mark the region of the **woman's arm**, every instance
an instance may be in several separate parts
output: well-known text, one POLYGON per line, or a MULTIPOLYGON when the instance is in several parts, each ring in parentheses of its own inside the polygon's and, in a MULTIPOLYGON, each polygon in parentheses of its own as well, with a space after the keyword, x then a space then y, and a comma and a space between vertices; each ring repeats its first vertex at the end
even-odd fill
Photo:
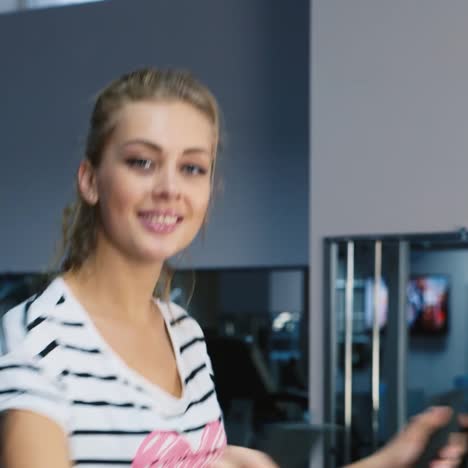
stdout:
POLYGON ((271 458, 265 454, 256 450, 237 446, 228 445, 225 449, 223 456, 210 468, 279 468, 277 464, 273 462, 271 458))
MULTIPOLYGON (((452 414, 450 408, 442 407, 436 407, 418 415, 391 441, 376 453, 347 467, 348 468, 410 468, 421 456, 430 438, 435 431, 447 424, 452 414)), ((447 444, 440 452, 440 459, 431 463, 431 468, 454 468, 460 465, 460 461, 466 452, 467 447, 466 434, 458 433, 452 434, 447 444)), ((461 416, 459 420, 460 426, 464 428, 468 427, 468 420, 467 416, 461 416)))
POLYGON ((1 459, 0 466, 4 468, 71 468, 67 440, 66 436, 60 426, 46 417, 30 411, 20 410, 8 410, 3 415, 2 420, 1 443, 1 459))

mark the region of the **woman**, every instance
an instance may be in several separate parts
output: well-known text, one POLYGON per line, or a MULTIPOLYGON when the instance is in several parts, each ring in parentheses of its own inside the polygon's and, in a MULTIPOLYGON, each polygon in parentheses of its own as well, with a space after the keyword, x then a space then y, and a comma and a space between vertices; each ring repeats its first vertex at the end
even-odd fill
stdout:
POLYGON ((99 94, 92 114, 84 161, 80 164, 77 177, 78 201, 64 222, 65 254, 61 273, 42 293, 8 312, 4 321, 8 351, 0 360, 0 408, 5 416, 2 449, 3 464, 9 468, 38 467, 52 468, 118 466, 149 467, 229 467, 270 468, 276 466, 269 458, 254 450, 226 446, 226 439, 212 378, 212 372, 201 329, 181 308, 167 301, 167 296, 154 298, 155 285, 164 290, 165 262, 188 246, 205 222, 212 193, 220 131, 218 106, 210 92, 187 73, 167 70, 142 69, 126 75, 113 82, 99 94))
MULTIPOLYGON (((211 376, 211 369, 200 327, 180 307, 152 297, 155 285, 162 276, 166 260, 187 247, 205 221, 211 196, 219 135, 219 114, 216 102, 210 92, 186 73, 147 69, 128 74, 110 84, 98 97, 91 119, 85 159, 78 170, 78 203, 65 224, 65 255, 62 272, 41 295, 9 312, 5 318, 6 342, 11 351, 2 360, 0 378, 3 409, 9 409, 5 425, 5 462, 8 467, 25 466, 57 467, 76 466, 208 466, 219 457, 225 447, 225 434, 211 376)), ((273 466, 263 454, 231 448, 224 452, 225 461, 247 456, 251 466, 273 466)))

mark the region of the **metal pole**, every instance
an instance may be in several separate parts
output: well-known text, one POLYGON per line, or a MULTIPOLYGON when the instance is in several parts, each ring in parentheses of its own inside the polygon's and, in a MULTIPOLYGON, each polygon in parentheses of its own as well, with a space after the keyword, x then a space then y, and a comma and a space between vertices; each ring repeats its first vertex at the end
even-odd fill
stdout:
POLYGON ((352 414, 352 348, 353 326, 353 312, 354 266, 354 242, 350 241, 347 244, 347 265, 345 307, 345 381, 344 396, 345 400, 344 405, 345 438, 344 445, 344 460, 346 464, 351 463, 351 436, 352 414))
POLYGON ((374 275, 373 319, 372 336, 372 437, 372 443, 373 451, 377 450, 378 444, 379 422, 380 400, 380 335, 379 310, 382 276, 382 241, 376 241, 374 246, 375 252, 374 275))
MULTIPOLYGON (((338 344, 337 317, 337 312, 336 289, 338 265, 338 244, 334 242, 330 244, 329 255, 329 302, 329 341, 330 345, 329 366, 329 412, 330 422, 336 426, 337 413, 336 415, 336 402, 337 394, 336 387, 338 355, 337 342, 338 344)), ((336 453, 337 443, 335 430, 331 430, 329 436, 329 449, 330 458, 334 459, 326 462, 328 467, 336 467, 336 453)))
POLYGON ((400 241, 398 245, 398 320, 397 324, 398 328, 397 341, 397 400, 396 404, 397 414, 397 431, 401 430, 406 423, 407 415, 407 345, 408 337, 407 314, 407 283, 409 275, 409 256, 410 250, 408 241, 400 241))

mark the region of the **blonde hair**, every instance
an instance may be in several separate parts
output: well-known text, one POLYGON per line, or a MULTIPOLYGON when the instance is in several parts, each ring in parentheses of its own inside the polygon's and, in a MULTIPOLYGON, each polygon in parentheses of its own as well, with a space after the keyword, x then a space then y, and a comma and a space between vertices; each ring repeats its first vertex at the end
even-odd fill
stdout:
MULTIPOLYGON (((212 93, 188 72, 182 70, 145 68, 128 73, 113 81, 98 94, 91 117, 85 151, 85 156, 94 168, 99 167, 104 149, 117 125, 119 111, 128 103, 152 100, 173 100, 182 101, 191 105, 205 115, 213 125, 214 133, 214 156, 211 177, 212 185, 214 180, 216 156, 220 138, 220 111, 216 100, 212 93)), ((98 216, 98 207, 88 204, 78 192, 76 202, 65 208, 62 223, 61 267, 61 272, 79 269, 94 251, 96 247, 98 216)), ((167 265, 164 265, 161 276, 154 294, 168 297, 172 275, 167 265)))

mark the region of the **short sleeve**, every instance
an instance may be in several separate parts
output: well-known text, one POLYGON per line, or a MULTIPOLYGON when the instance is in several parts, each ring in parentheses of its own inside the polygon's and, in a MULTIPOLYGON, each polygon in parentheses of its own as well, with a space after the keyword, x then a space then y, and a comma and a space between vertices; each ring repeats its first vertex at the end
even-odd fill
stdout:
POLYGON ((47 417, 62 427, 65 433, 68 433, 69 407, 64 391, 57 379, 47 375, 38 358, 29 356, 20 350, 0 356, 0 412, 11 410, 28 410, 47 417))

